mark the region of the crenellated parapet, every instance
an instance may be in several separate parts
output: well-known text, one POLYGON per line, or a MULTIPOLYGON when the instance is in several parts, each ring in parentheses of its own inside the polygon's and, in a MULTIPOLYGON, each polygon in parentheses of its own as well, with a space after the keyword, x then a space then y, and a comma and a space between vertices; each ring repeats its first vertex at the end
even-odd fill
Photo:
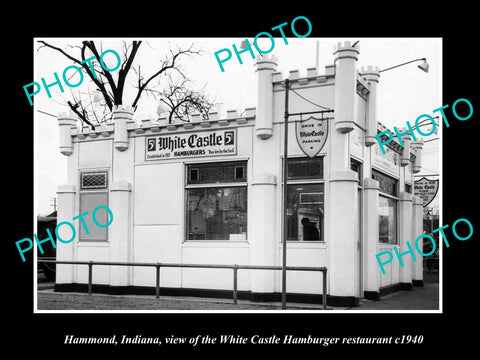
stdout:
POLYGON ((116 150, 125 151, 129 146, 129 138, 139 136, 155 134, 162 132, 169 133, 173 132, 194 131, 201 130, 207 128, 215 128, 233 126, 249 126, 253 125, 256 115, 256 107, 247 108, 240 114, 235 110, 227 110, 226 117, 220 117, 217 111, 210 112, 207 119, 203 119, 201 114, 193 114, 189 122, 174 118, 172 122, 168 124, 168 117, 164 116, 157 118, 147 117, 145 116, 135 120, 133 118, 134 113, 133 108, 126 106, 117 106, 112 113, 112 121, 95 124, 95 130, 88 125, 81 125, 80 119, 73 113, 61 113, 57 115, 60 132, 60 152, 67 156, 73 154, 73 143, 95 139, 99 140, 113 138, 116 150))
POLYGON ((247 108, 240 114, 238 114, 237 110, 227 110, 226 117, 220 117, 217 111, 213 111, 208 113, 207 119, 203 119, 202 114, 193 114, 190 121, 184 121, 177 117, 173 118, 171 123, 168 122, 168 116, 162 116, 155 120, 148 118, 143 119, 133 126, 128 129, 132 134, 129 136, 135 136, 147 133, 172 132, 187 131, 194 131, 206 128, 211 128, 242 125, 246 124, 255 120, 256 112, 256 108, 247 108))
POLYGON ((274 85, 274 90, 284 87, 284 82, 285 78, 289 78, 291 88, 298 88, 322 85, 333 85, 335 76, 334 69, 334 65, 326 65, 324 73, 319 73, 316 67, 306 68, 306 74, 297 69, 289 70, 288 76, 284 76, 282 72, 274 72, 272 75, 272 81, 274 85))

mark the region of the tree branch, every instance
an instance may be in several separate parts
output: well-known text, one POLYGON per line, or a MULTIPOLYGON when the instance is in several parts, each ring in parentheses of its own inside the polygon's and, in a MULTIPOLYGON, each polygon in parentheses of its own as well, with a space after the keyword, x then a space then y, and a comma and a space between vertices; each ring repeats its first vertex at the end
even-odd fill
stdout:
MULTIPOLYGON (((117 92, 119 93, 120 99, 120 105, 122 100, 121 97, 123 93, 126 78, 138 50, 141 44, 141 41, 134 41, 133 44, 132 49, 124 68, 122 67, 122 68, 119 72, 118 83, 118 87, 117 92)), ((136 104, 137 103, 135 103, 131 105, 135 108, 136 104)))
MULTIPOLYGON (((102 66, 102 70, 101 73, 107 80, 114 95, 114 104, 118 105, 117 98, 118 94, 117 93, 117 86, 114 81, 113 77, 109 71, 104 71, 102 66)), ((84 41, 83 44, 88 47, 95 57, 100 61, 100 55, 97 50, 94 42, 92 41, 84 41)), ((121 94, 120 96, 120 105, 121 103, 121 94)))
POLYGON ((95 126, 89 122, 85 115, 85 111, 80 112, 77 110, 78 104, 73 104, 69 101, 67 101, 67 103, 72 111, 79 116, 80 119, 85 122, 91 126, 92 130, 95 130, 95 126))
POLYGON ((75 63, 79 65, 83 68, 85 72, 96 85, 97 85, 104 95, 107 104, 112 111, 113 106, 112 101, 108 97, 104 84, 97 79, 99 78, 95 78, 89 67, 88 63, 82 63, 85 59, 85 51, 86 45, 84 41, 81 51, 82 57, 82 61, 72 56, 60 48, 52 45, 42 40, 37 41, 45 46, 40 47, 38 50, 43 47, 47 47, 57 51, 75 63))
POLYGON ((133 41, 129 44, 123 43, 120 69, 118 71, 118 80, 116 81, 110 72, 101 67, 99 49, 102 50, 102 43, 96 45, 94 41, 83 41, 81 46, 68 45, 68 49, 80 49, 80 56, 76 57, 65 50, 40 39, 38 51, 44 47, 55 50, 80 67, 90 78, 105 100, 101 105, 94 103, 90 89, 85 93, 79 92, 77 101, 75 94, 71 94, 73 101, 65 100, 69 107, 82 121, 91 126, 95 130, 93 123, 99 123, 106 118, 99 111, 112 111, 114 105, 121 105, 123 101, 123 94, 129 72, 133 69, 138 79, 131 85, 138 89, 132 105, 135 109, 140 99, 143 94, 150 94, 167 105, 170 111, 169 122, 176 116, 183 121, 189 121, 192 114, 198 111, 202 114, 203 119, 207 119, 209 110, 214 106, 204 93, 203 89, 196 91, 190 88, 187 76, 183 73, 179 63, 180 57, 193 55, 201 53, 191 45, 185 49, 178 47, 174 50, 170 47, 165 57, 159 63, 160 68, 147 78, 141 72, 141 67, 134 68, 133 63, 143 41, 133 41), (161 76, 167 81, 165 86, 163 82, 156 85, 152 82, 161 76), (86 62, 86 58, 94 56, 98 61, 86 62), (90 101, 83 102, 84 98, 90 101))
POLYGON ((181 55, 188 54, 190 55, 199 53, 199 51, 192 50, 192 45, 188 49, 184 50, 180 50, 175 54, 172 53, 172 58, 164 61, 163 65, 160 70, 155 73, 149 78, 143 84, 139 86, 139 89, 132 105, 134 107, 135 107, 140 98, 142 93, 151 81, 159 76, 166 71, 170 69, 175 68, 175 63, 177 58, 181 55))
MULTIPOLYGON (((106 102, 106 103, 110 110, 114 109, 113 108, 113 97, 110 96, 107 91, 103 82, 97 79, 92 75, 94 74, 89 75, 90 77, 98 87, 102 94, 106 102)), ((85 54, 86 46, 84 43, 82 49, 81 53, 82 61, 86 60, 85 59, 85 54)))

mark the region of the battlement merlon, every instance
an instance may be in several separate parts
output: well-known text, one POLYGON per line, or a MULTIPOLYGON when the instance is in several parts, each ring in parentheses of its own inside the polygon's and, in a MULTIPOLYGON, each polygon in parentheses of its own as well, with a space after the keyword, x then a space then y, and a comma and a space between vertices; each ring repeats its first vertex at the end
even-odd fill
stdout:
POLYGON ((338 42, 334 47, 334 49, 333 53, 335 60, 347 58, 352 58, 356 60, 358 60, 358 56, 360 52, 359 46, 358 43, 354 46, 352 46, 350 41, 346 41, 342 43, 338 42))
POLYGON ((256 71, 267 69, 271 69, 271 70, 275 71, 278 64, 278 58, 276 55, 272 54, 266 54, 262 56, 261 55, 257 55, 255 61, 256 71))
POLYGON ((371 65, 367 66, 362 66, 359 72, 360 76, 371 82, 379 82, 380 75, 380 71, 379 67, 375 66, 369 66, 371 65))

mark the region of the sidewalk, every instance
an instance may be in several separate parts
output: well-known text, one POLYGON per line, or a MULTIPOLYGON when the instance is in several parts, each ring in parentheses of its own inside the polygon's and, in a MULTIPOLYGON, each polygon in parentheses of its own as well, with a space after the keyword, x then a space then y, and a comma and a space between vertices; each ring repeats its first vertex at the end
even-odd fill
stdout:
POLYGON ((378 301, 360 299, 360 307, 351 308, 351 310, 430 310, 439 310, 439 283, 427 283, 422 287, 414 287, 411 291, 406 290, 400 291, 384 296, 378 301))
MULTIPOLYGON (((53 284, 40 276, 38 284, 38 310, 45 310, 234 310, 258 310, 263 311, 268 310, 281 311, 281 303, 261 303, 239 300, 237 305, 233 305, 231 299, 195 298, 162 296, 160 301, 151 296, 132 295, 116 296, 100 294, 89 296, 85 293, 54 293, 53 284)), ((409 291, 405 290, 396 292, 382 297, 379 301, 360 299, 358 307, 349 308, 328 306, 328 312, 339 310, 344 311, 368 311, 423 310, 439 310, 439 284, 437 280, 426 277, 425 287, 414 287, 409 291)), ((287 302, 287 310, 322 311, 322 304, 303 304, 287 302)))

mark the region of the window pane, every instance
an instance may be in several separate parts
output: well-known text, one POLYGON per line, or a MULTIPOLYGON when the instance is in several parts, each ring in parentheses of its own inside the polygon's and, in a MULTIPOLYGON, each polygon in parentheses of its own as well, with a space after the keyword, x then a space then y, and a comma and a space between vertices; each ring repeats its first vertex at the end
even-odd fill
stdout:
MULTIPOLYGON (((88 212, 87 216, 83 216, 83 220, 85 223, 89 233, 87 234, 81 220, 79 220, 80 236, 80 241, 107 241, 107 227, 101 228, 94 223, 92 215, 94 209, 101 205, 108 206, 108 197, 107 193, 86 193, 80 195, 80 214, 88 212)), ((95 214, 96 219, 99 224, 106 224, 109 222, 108 213, 105 209, 99 209, 95 214)))
POLYGON ((246 161, 240 161, 242 162, 209 163, 188 165, 187 168, 188 179, 187 183, 190 184, 222 183, 235 182, 246 182, 246 161))
POLYGON ((188 207, 187 220, 187 240, 246 240, 247 226, 247 187, 217 187, 215 188, 187 189, 187 203, 188 207))
POLYGON ((395 200, 379 196, 379 242, 383 243, 387 243, 396 244, 397 240, 397 201, 395 200))
POLYGON ((351 158, 350 162, 350 166, 351 170, 355 171, 357 174, 357 179, 360 181, 362 179, 361 168, 361 163, 358 161, 352 158, 351 158))
POLYGON ((295 185, 288 185, 287 192, 287 218, 288 226, 287 239, 299 241, 324 241, 323 231, 324 215, 324 184, 297 184, 295 185))
POLYGON ((312 178, 321 179, 323 178, 323 157, 316 157, 312 158, 292 158, 288 159, 288 179, 312 178))
POLYGON ((379 186, 381 191, 390 195, 394 196, 398 196, 397 190, 397 186, 398 182, 397 180, 393 178, 373 169, 372 170, 372 178, 378 181, 379 181, 379 186))
POLYGON ((108 172, 105 171, 101 172, 82 172, 81 175, 81 189, 106 189, 108 184, 107 182, 108 176, 107 178, 107 173, 108 172))

